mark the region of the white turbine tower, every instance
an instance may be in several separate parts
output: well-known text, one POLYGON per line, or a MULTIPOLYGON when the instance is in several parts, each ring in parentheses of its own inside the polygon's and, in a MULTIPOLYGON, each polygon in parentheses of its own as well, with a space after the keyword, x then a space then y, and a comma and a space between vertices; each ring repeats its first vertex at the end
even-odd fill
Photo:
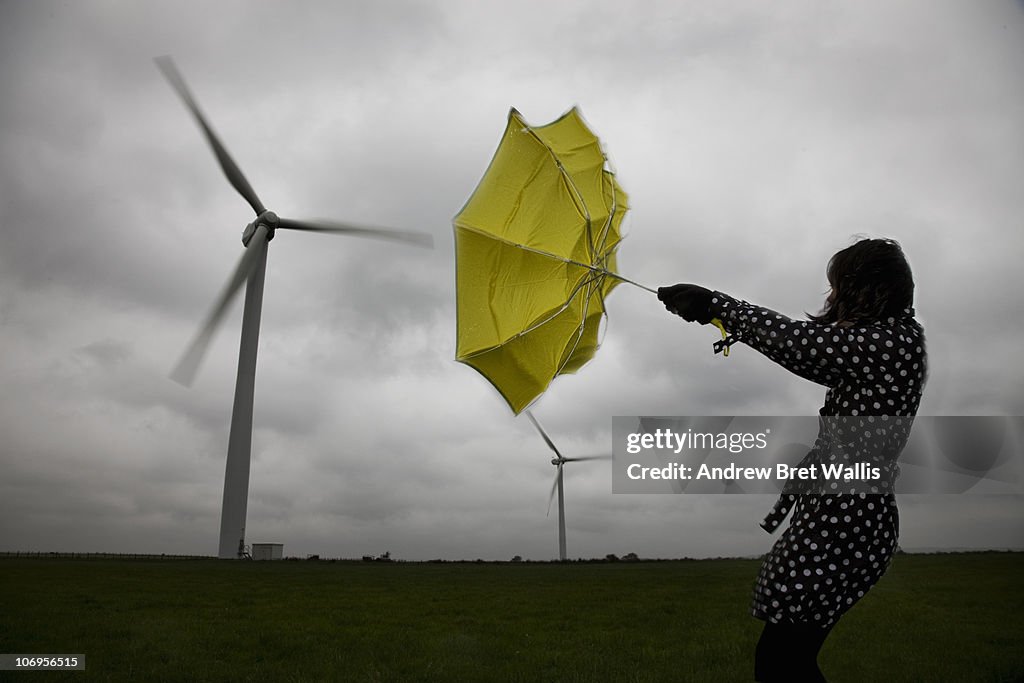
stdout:
POLYGON ((246 288, 237 376, 230 429, 223 498, 219 546, 219 558, 238 558, 244 555, 248 488, 251 453, 253 399, 258 339, 268 244, 277 229, 323 232, 394 240, 428 247, 432 247, 432 237, 423 233, 393 231, 326 220, 298 220, 282 218, 267 210, 201 113, 183 79, 169 56, 156 58, 156 63, 197 121, 229 182, 256 212, 256 219, 247 225, 242 235, 244 251, 237 266, 193 341, 173 371, 171 377, 186 386, 191 384, 209 344, 229 305, 244 283, 246 288))
POLYGON ((567 560, 564 497, 563 468, 565 463, 572 462, 595 460, 608 460, 613 457, 609 455, 598 455, 578 457, 564 457, 533 415, 531 411, 527 410, 526 414, 537 429, 546 443, 557 456, 550 461, 557 468, 548 501, 548 514, 550 510, 551 504, 557 490, 558 499, 559 560, 563 561, 567 560))

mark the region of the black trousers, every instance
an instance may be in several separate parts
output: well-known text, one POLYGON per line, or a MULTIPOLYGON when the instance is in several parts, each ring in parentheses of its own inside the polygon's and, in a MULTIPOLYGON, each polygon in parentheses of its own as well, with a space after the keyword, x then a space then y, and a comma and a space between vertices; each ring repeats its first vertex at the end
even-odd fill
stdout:
POLYGON ((761 683, 776 683, 782 681, 789 683, 825 683, 825 679, 817 664, 817 656, 831 629, 818 627, 812 624, 776 623, 767 622, 755 649, 755 680, 761 683))

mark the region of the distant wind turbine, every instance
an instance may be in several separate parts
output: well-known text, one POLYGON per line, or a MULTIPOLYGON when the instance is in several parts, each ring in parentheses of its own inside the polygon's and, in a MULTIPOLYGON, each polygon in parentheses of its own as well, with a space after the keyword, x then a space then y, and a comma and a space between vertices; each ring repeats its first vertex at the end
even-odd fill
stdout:
POLYGON ((612 455, 598 455, 578 457, 564 457, 533 415, 531 411, 527 410, 526 414, 537 429, 546 443, 557 456, 551 460, 552 465, 556 465, 556 473, 549 496, 548 505, 549 514, 552 501, 557 490, 558 499, 559 559, 563 561, 567 560, 564 497, 563 470, 564 463, 594 460, 612 460, 612 455))
POLYGON ((397 241, 431 248, 433 243, 430 235, 418 232, 403 232, 326 220, 298 220, 278 217, 274 212, 267 210, 200 111, 183 78, 169 56, 155 58, 156 63, 196 120, 229 182, 249 204, 256 214, 256 219, 245 227, 241 238, 245 249, 235 269, 194 339, 172 372, 171 377, 185 386, 191 385, 212 338, 229 305, 244 283, 246 287, 238 367, 228 446, 218 553, 220 558, 241 558, 245 551, 245 528, 251 452, 253 398, 258 340, 268 245, 278 229, 344 234, 397 241))

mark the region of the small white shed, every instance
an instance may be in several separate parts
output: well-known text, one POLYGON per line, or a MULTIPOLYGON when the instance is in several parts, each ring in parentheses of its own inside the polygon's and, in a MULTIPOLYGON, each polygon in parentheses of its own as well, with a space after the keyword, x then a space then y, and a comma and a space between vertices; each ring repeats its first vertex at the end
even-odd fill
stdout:
POLYGON ((252 543, 252 556, 253 560, 281 560, 283 557, 283 544, 279 543, 252 543))

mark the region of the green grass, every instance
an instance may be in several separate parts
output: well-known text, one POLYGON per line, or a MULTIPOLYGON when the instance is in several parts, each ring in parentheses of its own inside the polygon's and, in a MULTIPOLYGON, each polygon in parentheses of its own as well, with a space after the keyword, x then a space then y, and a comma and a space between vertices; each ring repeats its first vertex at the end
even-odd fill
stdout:
MULTIPOLYGON (((595 564, 461 564, 30 559, 0 559, 0 653, 85 653, 87 672, 0 674, 0 680, 279 681, 751 681, 752 657, 761 624, 747 614, 750 589, 760 563, 753 559, 595 564)), ((839 624, 826 643, 820 662, 830 681, 1023 681, 1024 677, 1024 554, 983 553, 927 556, 899 555, 883 580, 839 624)))

